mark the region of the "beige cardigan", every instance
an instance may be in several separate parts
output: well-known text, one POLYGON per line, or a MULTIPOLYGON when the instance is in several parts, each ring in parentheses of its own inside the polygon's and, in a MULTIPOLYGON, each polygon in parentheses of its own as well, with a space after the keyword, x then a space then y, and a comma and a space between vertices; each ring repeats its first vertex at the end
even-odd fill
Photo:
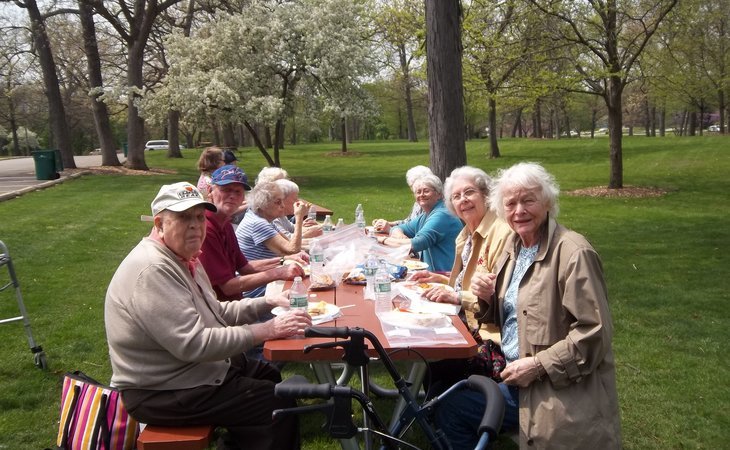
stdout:
POLYGON ((253 335, 245 324, 254 322, 271 309, 263 298, 219 303, 200 262, 196 264, 194 278, 185 263, 164 245, 150 238, 144 238, 129 254, 119 266, 108 287, 105 304, 105 325, 113 374, 111 384, 121 389, 130 388, 157 390, 185 389, 202 385, 218 385, 223 381, 230 365, 228 358, 246 351, 254 346, 253 335))
MULTIPOLYGON (((472 235, 472 251, 466 267, 465 275, 462 281, 462 288, 461 295, 462 303, 467 319, 467 323, 472 330, 476 330, 479 325, 474 317, 474 312, 477 308, 477 299, 469 290, 471 279, 477 267, 488 272, 493 272, 496 264, 504 249, 505 242, 512 231, 506 223, 497 217, 492 210, 488 210, 472 235)), ((454 286, 457 278, 463 266, 461 256, 468 234, 468 228, 464 227, 456 239, 455 258, 449 281, 449 286, 454 286)), ((480 329, 480 333, 498 343, 500 342, 498 332, 494 335, 487 335, 480 329)), ((495 328, 485 324, 482 328, 491 330, 495 328)))

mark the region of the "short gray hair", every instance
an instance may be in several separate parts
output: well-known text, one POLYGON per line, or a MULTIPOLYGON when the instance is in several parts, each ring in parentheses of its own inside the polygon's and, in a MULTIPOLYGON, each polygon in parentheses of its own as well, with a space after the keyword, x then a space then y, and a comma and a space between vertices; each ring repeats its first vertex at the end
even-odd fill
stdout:
POLYGON ((411 186, 412 192, 417 184, 423 184, 427 186, 438 193, 439 195, 443 195, 443 185, 440 179, 436 176, 432 174, 427 174, 416 179, 411 186))
POLYGON ((259 173, 256 178, 255 183, 257 184, 261 182, 271 182, 275 181, 279 179, 288 179, 289 177, 287 171, 281 168, 277 167, 264 167, 259 173))
POLYGON ((250 208, 257 214, 261 211, 272 205, 278 196, 282 195, 282 191, 278 184, 274 182, 261 182, 256 184, 251 193, 250 204, 250 208))
POLYGON ((463 166, 453 170, 444 183, 444 193, 445 203, 448 209, 452 214, 456 215, 456 211, 453 204, 451 197, 453 193, 453 186, 456 180, 461 179, 465 179, 471 181, 479 190, 485 200, 485 206, 489 207, 489 197, 493 184, 493 179, 481 169, 471 166, 463 166))
POLYGON ((433 174, 430 168, 422 165, 418 165, 409 169, 406 173, 406 180, 409 187, 411 187, 417 179, 421 177, 426 175, 433 174))
POLYGON ((299 194, 299 189, 298 185, 294 182, 290 180, 286 179, 279 179, 274 182, 279 186, 285 198, 294 193, 299 194))
POLYGON ((557 218, 559 211, 558 199, 559 191, 559 187, 553 175, 547 172, 540 164, 531 162, 521 162, 510 167, 499 171, 495 185, 490 195, 490 203, 499 218, 505 219, 506 215, 503 202, 506 191, 513 188, 536 189, 540 191, 541 199, 543 203, 548 209, 550 217, 557 218))

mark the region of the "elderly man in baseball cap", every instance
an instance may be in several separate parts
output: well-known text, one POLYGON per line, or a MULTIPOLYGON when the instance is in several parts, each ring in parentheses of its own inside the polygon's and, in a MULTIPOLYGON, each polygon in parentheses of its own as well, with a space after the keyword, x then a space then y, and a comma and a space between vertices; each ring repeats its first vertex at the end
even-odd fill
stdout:
POLYGON ((297 423, 291 418, 272 420, 272 410, 293 406, 292 402, 274 397, 274 385, 281 380, 280 372, 268 363, 247 359, 243 353, 266 340, 300 335, 312 323, 306 312, 292 311, 262 323, 254 323, 269 313, 273 307, 289 305, 287 299, 281 295, 241 302, 219 302, 203 267, 197 259, 206 234, 205 212, 217 212, 215 205, 205 201, 196 187, 186 182, 163 186, 153 201, 154 229, 122 261, 108 287, 105 303, 105 325, 113 374, 111 384, 120 389, 125 406, 133 417, 144 423, 168 426, 191 425, 208 425, 225 426, 239 447, 269 449, 298 448, 297 423))
POLYGON ((245 192, 251 189, 245 172, 239 166, 225 165, 212 173, 208 198, 216 207, 218 211, 206 211, 206 236, 200 259, 220 301, 242 299, 242 293, 265 287, 268 282, 276 280, 291 280, 297 276, 305 276, 301 264, 305 264, 306 253, 251 261, 241 252, 230 220, 245 197, 245 192), (285 264, 286 259, 290 259, 300 264, 285 264))

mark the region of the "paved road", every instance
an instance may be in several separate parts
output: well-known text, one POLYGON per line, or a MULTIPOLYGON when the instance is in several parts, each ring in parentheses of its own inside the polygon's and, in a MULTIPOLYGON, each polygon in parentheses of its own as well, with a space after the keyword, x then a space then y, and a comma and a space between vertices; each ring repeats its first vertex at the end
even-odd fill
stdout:
MULTIPOLYGON (((8 199, 37 188, 38 189, 52 185, 56 183, 64 181, 70 177, 62 172, 60 180, 53 180, 49 181, 36 179, 34 161, 32 157, 23 157, 19 158, 5 159, 0 160, 0 201, 8 199)), ((89 155, 87 156, 73 156, 78 168, 101 166, 101 155, 89 155)), ((120 162, 124 162, 125 158, 122 154, 118 154, 120 162)))

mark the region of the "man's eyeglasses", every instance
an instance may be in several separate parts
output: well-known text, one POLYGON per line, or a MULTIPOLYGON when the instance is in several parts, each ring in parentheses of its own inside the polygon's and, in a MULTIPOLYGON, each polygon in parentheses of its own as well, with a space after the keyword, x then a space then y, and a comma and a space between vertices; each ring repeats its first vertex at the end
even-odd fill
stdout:
POLYGON ((452 194, 451 199, 452 202, 458 202, 462 200, 463 199, 473 199, 476 195, 480 193, 479 190, 473 188, 469 188, 460 193, 456 193, 452 194))

